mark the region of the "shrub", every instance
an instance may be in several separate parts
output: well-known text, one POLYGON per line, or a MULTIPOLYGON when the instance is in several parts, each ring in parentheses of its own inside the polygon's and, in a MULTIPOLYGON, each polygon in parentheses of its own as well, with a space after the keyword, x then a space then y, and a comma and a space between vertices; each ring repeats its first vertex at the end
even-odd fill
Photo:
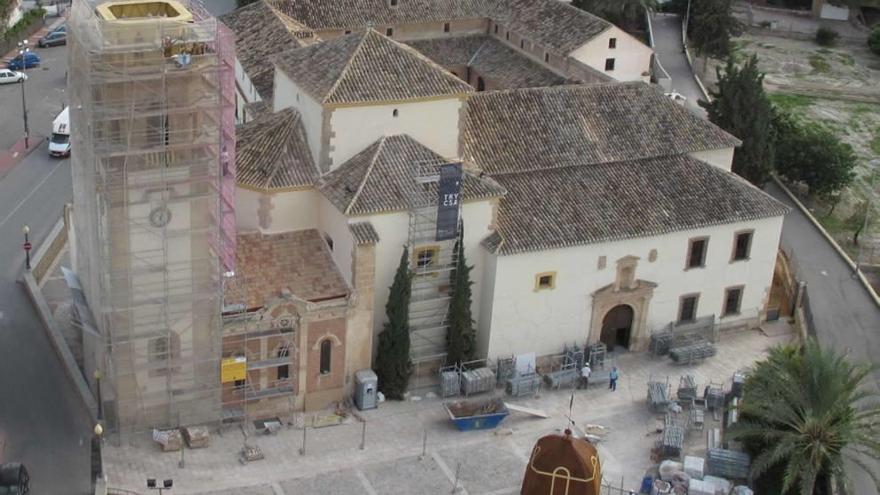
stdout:
POLYGON ((766 20, 764 21, 759 22, 759 27, 766 29, 771 29, 773 24, 771 21, 766 20))
POLYGON ((819 45, 824 46, 833 46, 837 41, 839 37, 839 33, 831 28, 820 27, 816 32, 815 40, 819 45))
POLYGON ((871 51, 876 54, 880 56, 880 26, 876 26, 873 30, 868 38, 868 45, 871 51))

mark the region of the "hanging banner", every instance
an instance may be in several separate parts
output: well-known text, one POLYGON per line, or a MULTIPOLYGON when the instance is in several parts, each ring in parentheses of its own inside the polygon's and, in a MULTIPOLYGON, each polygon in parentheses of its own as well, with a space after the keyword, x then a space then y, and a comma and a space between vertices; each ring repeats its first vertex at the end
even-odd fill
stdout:
POLYGON ((221 383, 227 383, 246 379, 246 374, 247 362, 246 357, 240 357, 226 358, 221 361, 221 383))
POLYGON ((456 238, 459 222, 459 207, 462 179, 462 172, 461 163, 443 164, 440 168, 440 175, 438 187, 438 203, 437 220, 436 241, 442 241, 456 238))

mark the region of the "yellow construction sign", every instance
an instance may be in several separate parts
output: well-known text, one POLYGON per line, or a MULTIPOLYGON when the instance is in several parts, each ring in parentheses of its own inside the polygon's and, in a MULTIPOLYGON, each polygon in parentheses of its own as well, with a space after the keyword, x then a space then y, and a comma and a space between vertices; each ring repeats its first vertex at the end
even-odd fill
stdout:
POLYGON ((247 358, 243 356, 238 357, 228 358, 222 360, 221 365, 221 382, 224 383, 232 382, 246 379, 247 358))

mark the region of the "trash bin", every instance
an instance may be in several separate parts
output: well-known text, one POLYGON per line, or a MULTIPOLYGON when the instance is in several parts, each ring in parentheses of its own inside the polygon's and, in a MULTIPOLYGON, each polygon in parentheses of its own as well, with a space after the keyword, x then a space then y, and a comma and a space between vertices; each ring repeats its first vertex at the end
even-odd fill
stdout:
POLYGON ((359 410, 377 409, 377 375, 371 369, 366 369, 355 372, 355 381, 354 400, 355 404, 359 410))

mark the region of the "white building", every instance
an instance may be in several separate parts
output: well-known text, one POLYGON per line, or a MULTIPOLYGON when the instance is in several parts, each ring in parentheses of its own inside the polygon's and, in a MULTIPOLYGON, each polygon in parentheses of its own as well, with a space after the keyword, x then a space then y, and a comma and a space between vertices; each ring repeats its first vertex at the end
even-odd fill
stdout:
MULTIPOLYGON (((563 344, 603 342, 643 350, 651 333, 671 323, 711 316, 723 327, 749 326, 760 322, 767 302, 785 207, 729 171, 737 139, 665 98, 658 90, 642 82, 571 85, 478 92, 409 46, 370 29, 283 53, 275 59, 273 112, 260 115, 240 129, 239 145, 249 162, 238 162, 237 220, 240 228, 269 234, 307 229, 319 230, 342 277, 357 294, 357 309, 372 315, 371 323, 348 332, 381 332, 389 288, 404 245, 410 245, 413 266, 429 267, 449 257, 449 246, 430 242, 413 243, 409 234, 411 194, 415 164, 460 161, 464 164, 462 216, 466 259, 473 267, 473 314, 478 326, 478 354, 492 358, 534 351, 540 356, 560 353, 563 344), (260 134, 253 131, 281 120, 286 130, 260 134)), ((413 352, 430 352, 429 346, 414 337, 413 352)), ((424 341, 444 337, 425 330, 424 341)), ((438 299, 450 289, 437 284, 438 299)))

